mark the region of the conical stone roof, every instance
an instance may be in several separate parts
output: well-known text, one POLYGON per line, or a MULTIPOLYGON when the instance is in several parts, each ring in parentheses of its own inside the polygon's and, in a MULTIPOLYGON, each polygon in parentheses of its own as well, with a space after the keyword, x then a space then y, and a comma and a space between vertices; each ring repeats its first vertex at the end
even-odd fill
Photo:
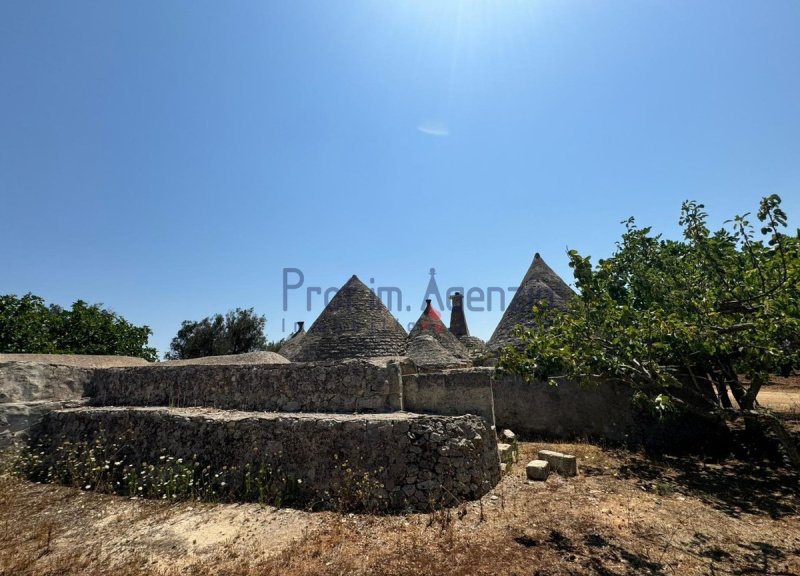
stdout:
POLYGON ((299 348, 292 359, 299 362, 387 356, 405 356, 407 333, 381 301, 369 288, 354 275, 337 293, 303 337, 299 348))
POLYGON ((531 327, 533 323, 531 308, 543 299, 547 300, 551 306, 562 308, 566 306, 567 301, 575 295, 574 291, 547 265, 537 252, 532 263, 488 343, 486 348, 492 352, 496 352, 510 344, 516 345, 520 343, 512 334, 515 327, 521 324, 527 327, 531 327))
POLYGON ((481 357, 487 350, 486 343, 477 337, 467 335, 459 337, 459 342, 465 347, 473 360, 481 357))
POLYGON ((291 337, 280 346, 279 354, 290 360, 294 358, 301 348, 301 344, 304 339, 306 332, 301 322, 298 330, 290 336, 291 337))
POLYGON ((472 363, 466 359, 457 357, 442 346, 442 344, 432 335, 426 333, 422 333, 410 338, 408 342, 408 356, 418 368, 424 371, 435 370, 471 366, 472 363))
POLYGON ((410 341, 422 335, 428 335, 434 338, 441 346, 445 350, 455 358, 464 360, 469 359, 469 352, 449 330, 442 320, 440 315, 433 307, 430 300, 426 300, 427 305, 417 322, 409 334, 409 341, 410 341))

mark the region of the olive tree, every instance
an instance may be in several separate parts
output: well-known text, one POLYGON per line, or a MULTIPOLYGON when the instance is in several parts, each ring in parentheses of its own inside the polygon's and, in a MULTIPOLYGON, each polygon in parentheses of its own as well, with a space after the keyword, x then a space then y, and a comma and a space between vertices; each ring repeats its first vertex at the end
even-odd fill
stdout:
POLYGON ((233 354, 267 350, 268 346, 264 332, 266 321, 265 316, 256 314, 253 308, 245 309, 235 308, 224 315, 218 314, 196 321, 184 320, 176 336, 172 339, 169 352, 165 355, 165 359, 184 359, 233 354))

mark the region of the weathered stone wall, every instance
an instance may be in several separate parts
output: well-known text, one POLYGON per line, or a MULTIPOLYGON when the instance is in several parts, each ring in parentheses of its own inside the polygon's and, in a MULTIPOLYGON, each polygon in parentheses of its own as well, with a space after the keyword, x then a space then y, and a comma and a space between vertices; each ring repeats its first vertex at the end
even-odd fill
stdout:
POLYGON ((84 388, 93 373, 94 369, 71 366, 13 361, 0 363, 0 403, 13 402, 55 401, 74 400, 84 396, 84 388))
POLYGON ((404 409, 412 412, 449 415, 474 414, 483 417, 491 427, 495 421, 491 376, 494 370, 490 368, 475 368, 471 369, 462 369, 436 373, 422 373, 403 376, 403 387, 404 409))
POLYGON ((106 407, 76 409, 51 412, 35 429, 32 442, 46 454, 40 473, 55 463, 61 453, 57 448, 67 442, 110 443, 121 437, 135 438, 114 456, 131 462, 160 464, 166 455, 187 460, 195 459, 203 467, 225 472, 228 486, 242 486, 245 466, 258 470, 266 467, 278 476, 295 480, 297 504, 356 508, 373 506, 391 510, 415 509, 424 510, 480 497, 499 481, 499 462, 494 435, 482 418, 474 416, 425 416, 406 413, 362 415, 249 413, 195 408, 140 408, 106 407))
POLYGON ((5 361, 0 364, 0 449, 12 443, 14 437, 25 432, 49 411, 66 407, 79 405, 84 394, 84 387, 91 377, 94 369, 74 366, 34 363, 23 361, 5 361))
POLYGON ((555 438, 571 438, 580 437, 601 438, 617 442, 627 441, 635 433, 634 412, 631 402, 632 392, 628 387, 611 382, 603 382, 584 388, 572 381, 562 381, 556 387, 542 381, 528 382, 519 377, 505 376, 493 381, 495 420, 498 428, 509 428, 523 437, 540 436, 555 438))
POLYGON ((452 414, 478 414, 498 428, 509 428, 523 437, 539 437, 562 438, 588 437, 601 438, 617 442, 627 441, 635 432, 634 413, 631 404, 631 392, 629 388, 609 382, 583 388, 573 382, 562 382, 556 387, 544 382, 527 382, 523 379, 511 376, 495 378, 493 368, 472 368, 433 373, 403 375, 404 409, 421 413, 452 414))
POLYGON ((361 359, 335 363, 302 363, 275 365, 149 365, 111 368, 92 368, 23 362, 0 362, 0 445, 8 444, 14 435, 24 432, 50 410, 79 405, 82 396, 90 396, 92 406, 161 406, 182 407, 201 406, 220 409, 293 412, 380 413, 404 410, 420 413, 450 415, 475 414, 500 428, 510 428, 524 437, 545 436, 554 438, 595 437, 624 442, 636 435, 629 389, 608 382, 586 390, 571 382, 563 382, 557 387, 512 377, 493 379, 492 368, 461 369, 420 374, 408 360, 376 362, 361 359))
POLYGON ((387 367, 361 360, 334 363, 283 364, 265 365, 211 365, 151 366, 108 369, 96 372, 87 386, 87 392, 93 405, 171 406, 175 407, 202 406, 224 409, 293 412, 329 412, 342 413, 365 412, 373 413, 399 410, 401 399, 400 382, 387 367))
POLYGON ((55 401, 38 401, 0 404, 0 449, 8 447, 14 443, 14 439, 26 434, 30 428, 42 420, 45 415, 52 411, 67 408, 78 407, 85 404, 85 400, 77 400, 55 401))

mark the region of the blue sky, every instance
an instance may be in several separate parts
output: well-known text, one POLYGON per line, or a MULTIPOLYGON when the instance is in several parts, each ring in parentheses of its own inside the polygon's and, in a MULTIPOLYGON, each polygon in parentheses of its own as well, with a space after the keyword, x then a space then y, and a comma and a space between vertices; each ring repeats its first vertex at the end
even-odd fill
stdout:
MULTIPOLYGON (((704 201, 715 223, 755 208, 761 195, 779 193, 794 228, 800 224, 800 1, 678 1, 618 2, 403 0, 246 2, 111 2, 3 0, 0 9, 0 293, 35 293, 64 306, 77 299, 98 302, 155 331, 151 341, 163 354, 182 321, 251 305, 268 317, 268 338, 282 338, 296 319, 311 323, 321 310, 323 298, 312 294, 312 310, 306 311, 307 287, 339 287, 354 273, 373 286, 399 286, 405 299, 398 315, 403 324, 416 320, 432 266, 443 297, 446 287, 509 287, 518 284, 536 251, 568 280, 567 247, 598 258, 611 254, 628 215, 674 238, 681 200, 704 201), (288 311, 282 307, 283 268, 302 269, 305 285, 289 292, 288 311)), ((496 309, 468 314, 472 334, 488 339, 502 313, 496 309)))

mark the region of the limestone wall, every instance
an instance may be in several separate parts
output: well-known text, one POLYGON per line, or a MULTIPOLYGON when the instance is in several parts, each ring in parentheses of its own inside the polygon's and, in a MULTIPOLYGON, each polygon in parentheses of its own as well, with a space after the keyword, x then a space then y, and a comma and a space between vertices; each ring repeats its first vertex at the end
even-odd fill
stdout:
MULTIPOLYGON (((90 379, 94 369, 83 367, 6 360, 0 363, 0 448, 9 445, 15 436, 26 431, 49 411, 80 404, 86 384, 90 379)), ((26 355, 13 355, 22 357, 26 355)))
POLYGON ((90 396, 93 406, 156 406, 179 407, 203 406, 220 409, 293 412, 380 413, 404 410, 421 413, 449 415, 476 414, 500 428, 510 428, 524 437, 545 436, 556 438, 595 437, 624 442, 635 430, 628 389, 608 383, 587 391, 568 381, 555 388, 541 382, 530 383, 514 377, 494 379, 492 368, 458 369, 435 373, 418 373, 409 361, 387 359, 381 362, 361 360, 313 363, 234 365, 176 365, 156 364, 108 368, 92 368, 23 362, 0 362, 0 444, 8 442, 12 434, 23 432, 49 410, 72 406, 83 396, 90 396))
MULTIPOLYGON (((245 470, 269 470, 268 487, 283 480, 286 494, 296 505, 353 509, 424 510, 480 497, 499 481, 499 464, 495 437, 482 418, 474 416, 424 416, 405 413, 362 415, 249 413, 193 408, 141 408, 109 407, 52 411, 35 430, 32 444, 47 455, 32 477, 46 477, 49 466, 56 466, 64 453, 57 449, 70 443, 102 444, 114 454, 108 459, 122 471, 126 463, 153 464, 156 471, 163 470, 165 462, 198 462, 192 470, 210 469, 221 474, 218 484, 220 498, 237 500, 258 498, 255 481, 245 470)), ((127 482, 109 475, 106 481, 113 487, 118 479, 123 492, 127 482)))
POLYGON ((76 400, 84 395, 84 387, 91 377, 94 369, 73 366, 14 361, 0 362, 0 403, 16 402, 53 401, 76 400))
POLYGON ((627 441, 635 432, 630 388, 608 382, 583 389, 573 382, 562 382, 557 388, 545 382, 527 382, 523 379, 511 376, 495 378, 493 368, 474 368, 403 376, 404 408, 413 412, 444 414, 475 414, 483 417, 498 428, 509 428, 523 437, 573 438, 578 437, 602 438, 617 442, 627 441))
POLYGON ((413 412, 450 415, 465 414, 474 414, 482 417, 492 426, 495 421, 491 376, 493 368, 475 368, 473 369, 462 369, 436 373, 422 373, 403 376, 403 391, 404 409, 413 412))
POLYGON ((528 382, 519 377, 505 376, 493 381, 495 419, 498 428, 509 428, 523 437, 540 436, 555 438, 602 438, 617 442, 627 441, 635 432, 630 388, 610 382, 603 382, 585 389, 571 381, 560 382, 557 387, 541 381, 528 382))
POLYGON ((401 394, 399 379, 390 368, 361 360, 354 360, 337 363, 315 363, 256 365, 191 365, 169 366, 161 365, 108 369, 96 372, 87 386, 87 395, 91 396, 93 405, 171 406, 176 407, 201 406, 225 409, 294 412, 330 412, 343 413, 364 412, 373 413, 400 410, 401 394))

